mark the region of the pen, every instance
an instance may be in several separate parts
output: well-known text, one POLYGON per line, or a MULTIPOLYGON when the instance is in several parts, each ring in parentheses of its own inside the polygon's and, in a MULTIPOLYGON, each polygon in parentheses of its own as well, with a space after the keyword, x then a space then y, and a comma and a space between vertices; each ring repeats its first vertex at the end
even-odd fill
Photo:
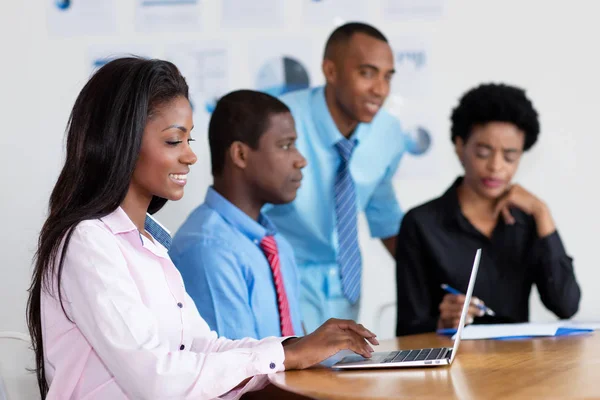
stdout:
MULTIPOLYGON (((457 290, 446 284, 441 284, 441 288, 449 293, 456 295, 464 295, 464 294, 457 290)), ((476 306, 482 310, 487 314, 491 316, 495 316, 496 315, 494 311, 490 308, 482 304, 477 304, 476 306)))

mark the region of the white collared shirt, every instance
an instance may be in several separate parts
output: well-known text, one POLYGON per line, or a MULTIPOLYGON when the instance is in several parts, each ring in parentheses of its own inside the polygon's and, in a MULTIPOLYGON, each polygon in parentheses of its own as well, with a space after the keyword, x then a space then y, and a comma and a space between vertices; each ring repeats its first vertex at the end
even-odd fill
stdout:
POLYGON ((84 221, 75 228, 66 253, 61 281, 64 307, 71 321, 65 316, 56 297, 44 291, 41 299, 43 339, 46 375, 50 388, 47 399, 177 399, 239 398, 245 392, 266 385, 266 374, 283 371, 284 355, 281 338, 230 340, 218 337, 200 316, 193 301, 186 293, 182 279, 163 246, 142 236, 124 211, 119 208, 102 219, 84 221), (244 387, 232 391, 239 383, 255 375, 244 387))

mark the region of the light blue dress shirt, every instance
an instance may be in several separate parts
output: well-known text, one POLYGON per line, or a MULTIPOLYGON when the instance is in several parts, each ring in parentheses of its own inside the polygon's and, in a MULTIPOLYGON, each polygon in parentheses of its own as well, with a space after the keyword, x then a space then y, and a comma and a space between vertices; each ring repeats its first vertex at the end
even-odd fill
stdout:
MULTIPOLYGON (((303 318, 308 331, 312 331, 329 317, 356 318, 358 309, 350 307, 349 314, 342 310, 350 306, 344 303, 337 261, 338 243, 335 216, 334 181, 340 162, 340 156, 334 145, 343 137, 335 125, 326 104, 323 87, 288 93, 280 98, 290 109, 295 120, 298 136, 297 147, 309 164, 303 169, 304 179, 294 202, 285 205, 267 206, 265 212, 293 247, 302 281, 301 297, 303 318), (325 302, 334 299, 341 300, 342 308, 323 309, 325 302)), ((392 184, 392 180, 406 147, 406 137, 397 119, 381 109, 371 123, 359 123, 352 137, 358 140, 349 164, 350 173, 355 184, 357 212, 365 211, 372 237, 385 238, 395 236, 398 232, 403 213, 396 198, 392 184)))
POLYGON ((299 304, 299 280, 292 249, 286 240, 276 232, 273 224, 262 213, 258 223, 218 193, 211 186, 208 190, 204 203, 192 212, 176 234, 171 245, 170 256, 182 275, 187 291, 193 299, 201 315, 213 330, 222 336, 232 339, 250 337, 261 339, 270 336, 281 336, 280 322, 276 291, 270 266, 259 244, 265 235, 274 234, 278 246, 282 273, 295 334, 303 335, 299 304))

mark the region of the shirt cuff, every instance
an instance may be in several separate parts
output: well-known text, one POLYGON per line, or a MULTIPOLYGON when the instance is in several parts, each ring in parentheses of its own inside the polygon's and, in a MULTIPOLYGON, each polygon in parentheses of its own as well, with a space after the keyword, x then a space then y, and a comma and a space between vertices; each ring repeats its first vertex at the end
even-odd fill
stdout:
POLYGON ((403 217, 403 213, 397 205, 395 210, 383 215, 379 216, 379 218, 372 215, 367 215, 367 219, 370 231, 371 237, 376 238, 383 238, 383 239, 395 236, 398 234, 400 228, 400 224, 403 217))
POLYGON ((291 337, 269 337, 262 340, 262 343, 252 349, 253 356, 252 365, 255 368, 252 375, 269 374, 279 372, 285 370, 284 363, 285 356, 283 348, 282 342, 291 337))
POLYGON ((259 390, 267 386, 269 382, 267 375, 273 373, 284 371, 284 361, 285 357, 282 344, 286 339, 293 338, 292 335, 287 337, 269 337, 261 340, 261 344, 252 349, 253 356, 252 365, 256 372, 251 375, 256 375, 245 385, 237 389, 231 391, 220 397, 220 399, 229 400, 237 400, 245 393, 259 390))
POLYGON ((536 249, 535 259, 541 261, 542 263, 558 259, 567 256, 566 251, 564 247, 561 239, 557 230, 551 234, 545 237, 538 239, 536 249))

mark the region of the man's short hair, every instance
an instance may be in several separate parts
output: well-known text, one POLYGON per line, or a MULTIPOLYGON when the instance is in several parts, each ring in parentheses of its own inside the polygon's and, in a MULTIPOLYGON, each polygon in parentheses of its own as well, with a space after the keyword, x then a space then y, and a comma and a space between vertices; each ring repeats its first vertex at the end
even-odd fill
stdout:
POLYGON ((387 39, 379 30, 372 26, 367 24, 356 22, 351 22, 340 26, 333 31, 326 42, 324 54, 324 59, 333 59, 335 56, 335 51, 339 46, 348 42, 354 34, 361 33, 384 42, 388 43, 387 39))
POLYGON ((210 120, 208 132, 213 176, 219 176, 224 169, 227 151, 235 141, 243 142, 254 149, 258 149, 259 139, 269 126, 269 119, 271 115, 290 112, 289 108, 282 102, 276 98, 265 93, 251 90, 238 90, 229 93, 221 98, 217 103, 210 120))
POLYGON ((484 125, 490 122, 504 122, 513 124, 525 133, 524 151, 530 149, 537 140, 540 130, 538 115, 532 103, 527 97, 523 89, 509 85, 488 83, 475 87, 464 94, 460 100, 458 105, 453 111, 451 117, 451 138, 454 143, 457 137, 461 137, 464 142, 468 140, 474 127, 478 125, 484 125))

